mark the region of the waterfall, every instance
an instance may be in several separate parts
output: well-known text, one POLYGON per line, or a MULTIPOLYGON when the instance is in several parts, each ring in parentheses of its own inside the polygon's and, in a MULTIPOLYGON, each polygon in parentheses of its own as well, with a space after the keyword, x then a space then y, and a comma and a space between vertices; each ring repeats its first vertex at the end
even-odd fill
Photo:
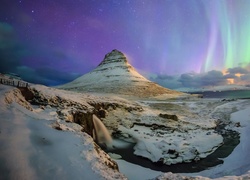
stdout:
POLYGON ((107 129, 100 119, 95 115, 91 116, 93 117, 93 125, 94 123, 93 136, 94 140, 98 143, 103 143, 107 145, 107 147, 111 147, 112 142, 112 138, 107 129))

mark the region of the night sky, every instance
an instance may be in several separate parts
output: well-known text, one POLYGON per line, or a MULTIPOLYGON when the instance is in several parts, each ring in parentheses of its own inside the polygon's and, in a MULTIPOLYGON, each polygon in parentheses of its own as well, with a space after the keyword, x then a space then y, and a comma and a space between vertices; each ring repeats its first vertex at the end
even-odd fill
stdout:
POLYGON ((10 72, 19 74, 23 79, 30 82, 39 83, 51 86, 68 82, 94 69, 103 59, 105 54, 116 48, 125 53, 132 65, 142 73, 152 80, 171 88, 186 87, 197 87, 209 85, 222 85, 230 83, 243 84, 250 84, 250 0, 244 0, 123 0, 1 0, 0 7, 0 72, 10 72))

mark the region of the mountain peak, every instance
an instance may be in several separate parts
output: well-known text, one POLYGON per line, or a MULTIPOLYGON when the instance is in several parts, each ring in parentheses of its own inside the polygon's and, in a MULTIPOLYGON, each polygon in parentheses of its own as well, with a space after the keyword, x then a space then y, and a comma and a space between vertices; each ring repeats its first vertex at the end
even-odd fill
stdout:
POLYGON ((163 94, 173 94, 177 95, 181 93, 162 87, 155 83, 150 81, 137 72, 135 68, 129 64, 125 55, 121 52, 115 49, 110 52, 106 54, 103 60, 95 69, 88 73, 80 77, 69 83, 63 85, 61 88, 71 90, 85 92, 91 92, 108 93, 128 95, 143 97, 155 96, 163 94))
POLYGON ((109 56, 119 55, 124 56, 125 56, 122 52, 116 49, 113 50, 105 55, 105 58, 109 56))
POLYGON ((119 62, 126 63, 128 62, 125 55, 121 52, 116 49, 113 50, 105 55, 104 59, 103 60, 98 66, 101 66, 105 64, 119 62))

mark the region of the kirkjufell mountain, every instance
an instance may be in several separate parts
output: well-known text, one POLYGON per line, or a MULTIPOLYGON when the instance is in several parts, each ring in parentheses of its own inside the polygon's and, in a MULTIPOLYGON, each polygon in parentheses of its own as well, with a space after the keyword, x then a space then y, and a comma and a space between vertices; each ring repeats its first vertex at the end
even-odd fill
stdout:
POLYGON ((59 87, 63 89, 84 92, 110 93, 114 94, 129 95, 141 97, 145 97, 161 95, 165 94, 172 95, 180 95, 183 93, 172 90, 163 87, 155 83, 150 81, 137 72, 134 67, 129 64, 127 59, 125 55, 121 52, 116 49, 105 55, 104 60, 92 71, 80 77, 69 83, 63 85, 59 87))

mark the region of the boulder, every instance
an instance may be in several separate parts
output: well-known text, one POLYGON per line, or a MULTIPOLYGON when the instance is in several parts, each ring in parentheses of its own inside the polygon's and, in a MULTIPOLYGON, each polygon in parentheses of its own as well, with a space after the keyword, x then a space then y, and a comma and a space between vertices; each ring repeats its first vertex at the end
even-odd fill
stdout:
POLYGON ((167 119, 171 119, 177 121, 178 121, 178 119, 177 115, 164 114, 160 113, 159 116, 160 117, 167 119))

